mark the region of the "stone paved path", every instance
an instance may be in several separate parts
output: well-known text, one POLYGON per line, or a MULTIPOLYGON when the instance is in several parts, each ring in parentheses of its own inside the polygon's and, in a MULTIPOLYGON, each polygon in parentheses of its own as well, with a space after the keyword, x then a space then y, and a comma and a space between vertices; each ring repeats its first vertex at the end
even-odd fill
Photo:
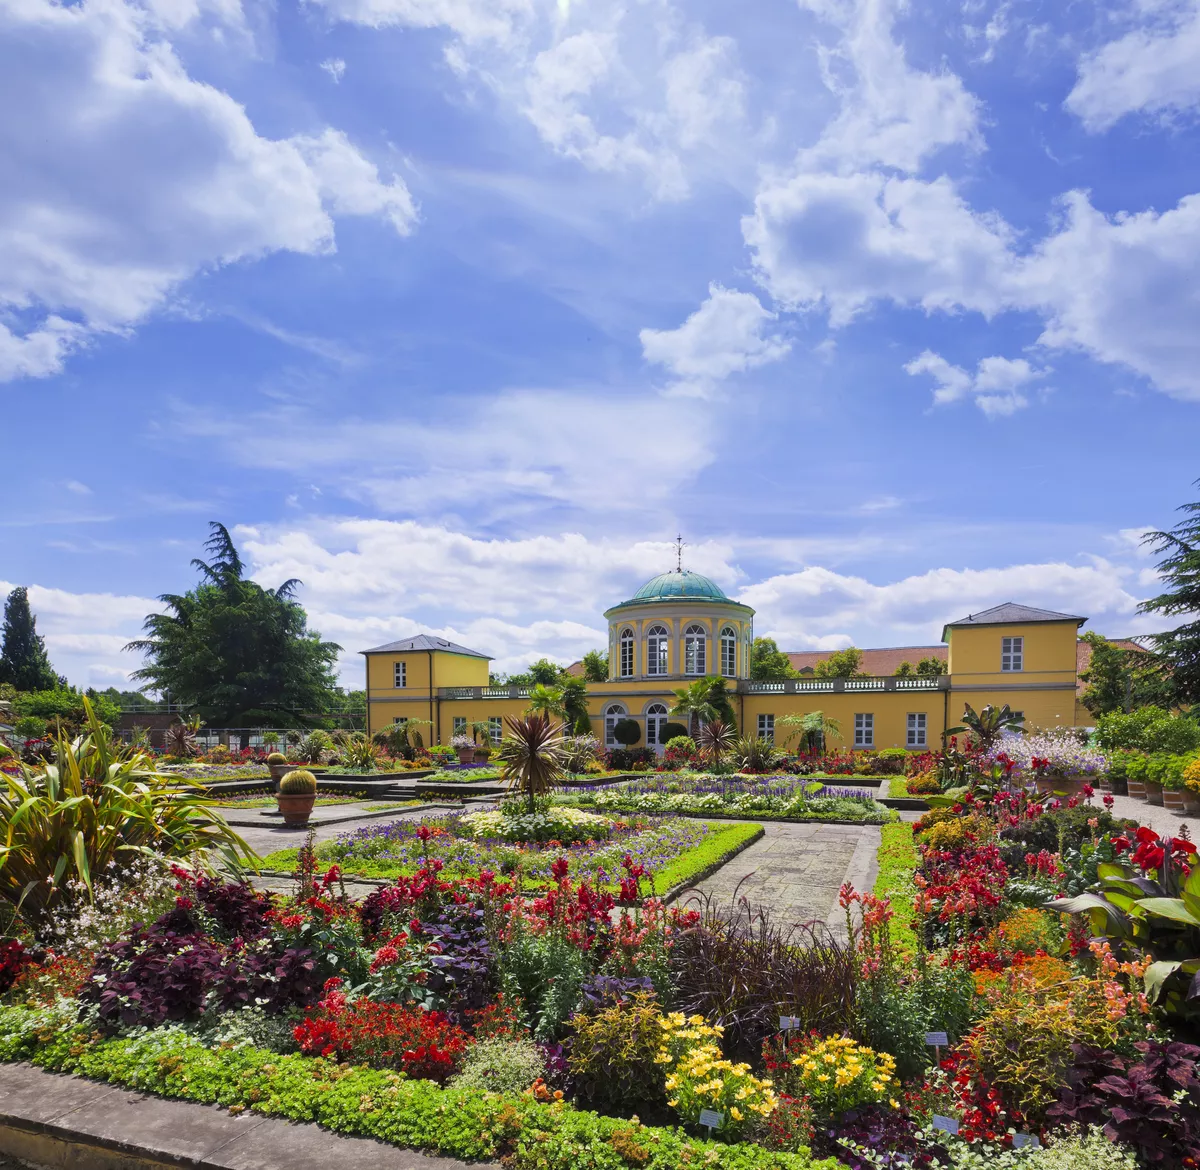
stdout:
MULTIPOLYGON (((736 899, 744 897, 753 906, 768 908, 777 922, 788 925, 824 919, 835 933, 844 933, 843 915, 837 904, 838 889, 847 880, 860 890, 869 890, 874 882, 880 838, 880 827, 763 822, 764 836, 696 887, 699 894, 711 896, 721 908, 732 908, 736 899)), ((686 904, 687 894, 679 904, 686 904)))

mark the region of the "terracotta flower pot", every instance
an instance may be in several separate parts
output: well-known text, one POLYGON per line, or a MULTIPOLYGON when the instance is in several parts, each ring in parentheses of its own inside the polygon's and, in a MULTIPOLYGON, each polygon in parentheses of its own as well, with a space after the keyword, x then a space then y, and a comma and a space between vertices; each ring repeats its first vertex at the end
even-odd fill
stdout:
POLYGON ((1146 786, 1144 781, 1129 779, 1126 781, 1127 787, 1127 794, 1130 798, 1137 799, 1146 799, 1146 786))
POLYGON ((1185 811, 1185 798, 1183 790, 1174 790, 1164 788, 1162 794, 1164 807, 1169 810, 1177 812, 1181 812, 1185 811))
POLYGON ((304 827, 308 822, 314 806, 316 797, 316 793, 298 794, 285 794, 279 793, 277 797, 277 804, 284 821, 285 826, 296 827, 304 827))
POLYGON ((1112 778, 1107 773, 1099 777, 1097 785, 1102 791, 1111 792, 1112 790, 1112 778))
POLYGON ((1050 797, 1056 796, 1064 800, 1080 795, 1086 781, 1079 777, 1066 777, 1059 775, 1038 776, 1037 783, 1037 789, 1039 794, 1050 797))
POLYGON ((1159 806, 1163 806, 1163 785, 1147 781, 1145 783, 1145 794, 1144 798, 1147 803, 1159 806))
POLYGON ((460 748, 458 752, 459 763, 463 765, 472 764, 474 761, 474 748, 460 748))
POLYGON ((490 758, 491 754, 490 750, 476 749, 473 754, 473 763, 487 763, 490 758))
POLYGON ((1182 793, 1184 809, 1184 813, 1195 816, 1200 816, 1200 792, 1189 788, 1185 788, 1182 793))
POLYGON ((1130 795, 1128 787, 1128 782, 1125 777, 1111 776, 1107 776, 1108 786, 1112 794, 1118 796, 1125 796, 1130 795))

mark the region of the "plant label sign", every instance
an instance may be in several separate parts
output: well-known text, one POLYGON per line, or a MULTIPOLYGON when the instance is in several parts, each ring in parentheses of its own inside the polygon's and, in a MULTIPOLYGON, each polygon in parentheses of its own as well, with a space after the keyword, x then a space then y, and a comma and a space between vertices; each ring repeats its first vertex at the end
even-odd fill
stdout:
POLYGON ((699 1120, 699 1124, 710 1129, 715 1129, 720 1127, 723 1123, 724 1117, 723 1113, 705 1109, 700 1111, 699 1120))
POLYGON ((1040 1148, 1040 1140, 1035 1134, 1015 1133, 1012 1140, 1012 1149, 1031 1148, 1035 1149, 1040 1148))
POLYGON ((938 1115, 933 1115, 932 1120, 933 1128, 951 1135, 957 1135, 959 1131, 959 1122, 955 1119, 938 1115))
POLYGON ((925 1046, 944 1047, 948 1046, 948 1034, 944 1031, 934 1031, 925 1033, 925 1046))
POLYGON ((780 1016, 779 1021, 779 1026, 781 1031, 798 1030, 801 1026, 801 1022, 798 1017, 788 1016, 780 1016))

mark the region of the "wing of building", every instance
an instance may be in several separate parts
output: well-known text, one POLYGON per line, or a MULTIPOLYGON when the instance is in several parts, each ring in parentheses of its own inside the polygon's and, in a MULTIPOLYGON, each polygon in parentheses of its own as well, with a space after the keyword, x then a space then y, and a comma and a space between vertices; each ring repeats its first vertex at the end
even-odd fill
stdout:
MULTIPOLYGON (((616 746, 611 732, 618 719, 633 719, 641 726, 641 744, 660 750, 678 691, 706 675, 725 677, 741 730, 773 737, 776 718, 819 710, 840 723, 845 747, 861 748, 903 747, 913 749, 939 745, 943 729, 958 722, 964 705, 1007 704, 1024 713, 1028 725, 1040 728, 1075 725, 1077 718, 1078 631, 1085 618, 1009 602, 946 624, 940 645, 864 650, 861 668, 867 677, 840 679, 806 677, 768 682, 749 679, 754 610, 728 597, 712 580, 686 569, 656 575, 630 598, 607 609, 609 678, 587 686, 594 732, 609 746, 616 746), (946 673, 932 677, 895 677, 900 662, 942 657, 946 673)), ((419 635, 365 651, 370 732, 399 720, 419 720, 430 727, 429 742, 446 743, 455 732, 485 730, 498 739, 504 717, 525 711, 529 688, 489 685, 489 655, 436 637, 419 635)), ((798 652, 789 655, 795 670, 812 669, 826 653, 798 652)))

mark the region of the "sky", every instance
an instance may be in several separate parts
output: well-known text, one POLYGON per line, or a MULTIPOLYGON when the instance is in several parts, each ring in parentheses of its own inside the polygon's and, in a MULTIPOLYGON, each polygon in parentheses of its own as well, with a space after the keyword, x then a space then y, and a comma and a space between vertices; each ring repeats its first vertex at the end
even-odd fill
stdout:
POLYGON ((124 686, 141 659, 123 649, 162 595, 190 589, 210 520, 230 526, 254 577, 268 587, 297 576, 311 625, 342 646, 341 680, 361 687, 363 649, 426 630, 454 638, 513 672, 542 654, 566 663, 606 641, 602 611, 675 562, 671 541, 682 532, 685 563, 757 609, 756 630, 790 649, 934 643, 944 622, 1008 599, 1082 615, 1108 636, 1152 632, 1159 622, 1135 611, 1158 587, 1144 532, 1173 524, 1200 471, 1194 453, 1200 376, 1200 0, 752 0, 77 0, 0 0, 0 589, 26 584, 55 667, 77 685, 124 686))

